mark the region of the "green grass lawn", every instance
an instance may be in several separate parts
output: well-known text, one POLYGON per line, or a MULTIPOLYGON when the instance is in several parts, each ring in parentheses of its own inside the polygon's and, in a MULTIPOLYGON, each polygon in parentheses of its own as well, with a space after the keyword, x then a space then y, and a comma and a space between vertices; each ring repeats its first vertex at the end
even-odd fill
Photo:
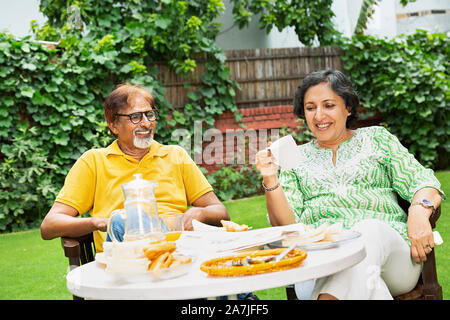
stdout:
MULTIPOLYGON (((53 300, 72 299, 71 294, 67 291, 65 277, 68 270, 68 262, 63 253, 59 239, 45 241, 40 238, 39 230, 28 231, 6 234, 0 234, 0 300, 45 299, 53 300)), ((448 300, 450 296, 450 271, 448 267, 450 263, 450 235, 446 232, 450 227, 450 201, 445 201, 442 205, 442 214, 437 224, 437 228, 444 240, 443 245, 435 248, 438 278, 443 290, 444 299, 448 300)), ((255 228, 269 227, 266 217, 265 196, 258 196, 251 198, 225 202, 230 213, 232 220, 240 223, 244 223, 255 228)), ((261 299, 286 299, 284 287, 254 292, 261 299)), ((450 197, 450 171, 444 171, 435 173, 442 185, 445 193, 450 197)))

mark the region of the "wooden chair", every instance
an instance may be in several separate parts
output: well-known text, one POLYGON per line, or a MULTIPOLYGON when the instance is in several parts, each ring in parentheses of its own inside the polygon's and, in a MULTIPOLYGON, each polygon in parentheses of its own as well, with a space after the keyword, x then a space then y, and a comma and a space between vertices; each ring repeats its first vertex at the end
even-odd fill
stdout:
MULTIPOLYGON (((427 256, 427 261, 423 265, 422 273, 416 286, 413 290, 404 294, 394 297, 395 300, 442 300, 442 287, 438 284, 435 259, 435 252, 433 249, 427 256)), ((288 300, 298 300, 295 292, 294 285, 286 286, 286 294, 288 300)), ((438 207, 435 212, 430 218, 430 223, 433 230, 436 226, 436 222, 439 218, 441 213, 441 207, 438 207)), ((399 197, 398 198, 399 204, 405 212, 408 212, 409 202, 399 197)))
MULTIPOLYGON (((94 261, 95 255, 95 249, 93 235, 94 234, 90 233, 76 238, 61 237, 61 243, 64 250, 64 254, 69 260, 70 271, 81 265, 89 262, 94 261)), ((83 300, 83 298, 73 295, 73 300, 83 300)))

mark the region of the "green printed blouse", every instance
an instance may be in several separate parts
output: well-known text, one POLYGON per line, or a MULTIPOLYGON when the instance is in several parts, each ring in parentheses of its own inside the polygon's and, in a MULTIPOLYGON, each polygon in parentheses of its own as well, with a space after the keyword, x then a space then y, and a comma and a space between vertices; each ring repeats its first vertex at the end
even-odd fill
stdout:
POLYGON ((375 218, 386 222, 399 232, 405 240, 409 243, 407 235, 407 216, 398 204, 395 192, 410 202, 415 192, 424 187, 434 187, 444 194, 440 189, 440 183, 435 177, 432 170, 424 167, 402 145, 397 138, 382 127, 376 126, 357 129, 355 135, 350 139, 338 146, 335 166, 332 161, 333 153, 331 149, 320 148, 312 141, 298 147, 301 151, 301 163, 297 168, 289 170, 281 170, 279 178, 286 197, 294 212, 296 221, 315 226, 327 222, 331 224, 341 222, 344 228, 348 229, 361 220, 375 218))

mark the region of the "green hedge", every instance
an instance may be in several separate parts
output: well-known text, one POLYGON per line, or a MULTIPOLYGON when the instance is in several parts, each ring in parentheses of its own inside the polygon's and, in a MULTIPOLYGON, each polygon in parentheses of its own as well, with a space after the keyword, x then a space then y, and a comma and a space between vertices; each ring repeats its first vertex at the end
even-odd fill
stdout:
MULTIPOLYGON (((157 138, 164 143, 170 143, 171 130, 175 127, 193 128, 192 122, 199 119, 207 119, 210 126, 214 121, 214 117, 226 110, 236 110, 233 100, 235 83, 228 79, 229 71, 225 66, 224 54, 207 37, 191 39, 192 52, 203 52, 209 60, 199 88, 190 91, 184 112, 174 110, 164 98, 164 88, 154 77, 156 71, 144 65, 150 61, 143 49, 148 40, 145 35, 146 20, 142 16, 132 17, 138 21, 126 21, 128 27, 106 30, 110 32, 96 38, 94 31, 84 38, 74 31, 58 30, 64 36, 57 49, 49 49, 26 37, 20 41, 4 33, 0 33, 0 201, 0 232, 17 230, 37 226, 50 207, 63 183, 65 175, 78 157, 87 149, 106 146, 112 140, 104 120, 102 104, 105 96, 119 82, 126 80, 146 86, 153 92, 162 114, 158 122, 157 138)), ((356 36, 342 44, 344 67, 353 80, 364 105, 374 112, 379 111, 388 127, 425 165, 436 168, 448 168, 450 122, 449 97, 449 49, 447 36, 419 31, 412 35, 388 41, 365 36, 356 36)), ((238 170, 225 167, 208 177, 221 199, 237 198, 260 192, 259 176, 252 165, 238 170)), ((172 58, 172 67, 183 73, 183 66, 188 66, 190 62, 181 56, 172 58)), ((176 13, 180 9, 176 1, 172 1, 168 12, 176 13)), ((157 25, 163 31, 170 27, 161 21, 157 25)), ((168 41, 164 50, 175 45, 168 41)), ((101 19, 100 27, 107 23, 101 19)), ((189 16, 190 27, 194 20, 189 16)), ((55 35, 46 28, 45 32, 55 35)))
POLYGON ((414 34, 399 37, 392 40, 379 39, 369 36, 355 36, 347 41, 342 45, 343 51, 342 59, 346 70, 357 90, 363 105, 371 110, 368 115, 380 112, 386 125, 416 157, 424 165, 438 169, 449 168, 450 138, 450 54, 449 39, 447 35, 442 33, 429 33, 419 29, 414 34))
POLYGON ((215 116, 228 110, 236 112, 234 100, 235 90, 239 88, 236 82, 229 79, 230 71, 225 65, 226 56, 214 41, 219 29, 214 21, 224 10, 223 2, 198 0, 189 1, 167 0, 161 1, 105 0, 61 1, 41 0, 40 9, 47 16, 49 23, 41 27, 32 22, 33 31, 38 40, 60 40, 57 49, 48 49, 29 37, 19 40, 8 34, 0 33, 0 201, 0 231, 12 231, 38 225, 49 208, 75 160, 87 149, 106 146, 112 139, 105 122, 103 112, 103 100, 116 84, 126 81, 144 86, 152 92, 160 111, 155 138, 163 143, 172 143, 171 131, 176 128, 186 128, 192 131, 196 120, 204 120, 205 130, 213 125, 215 116), (187 82, 184 87, 188 92, 188 98, 183 110, 176 110, 165 98, 165 88, 156 78, 158 71, 153 66, 162 62, 179 75, 187 76, 196 69, 196 61, 193 57, 201 57, 205 62, 205 70, 193 89, 187 82))
POLYGON ((0 209, 0 230, 13 231, 39 222, 48 210, 63 182, 65 175, 74 162, 83 152, 92 147, 105 145, 109 140, 104 120, 102 104, 103 94, 112 88, 113 82, 99 81, 100 76, 104 76, 99 65, 81 56, 75 57, 54 49, 49 49, 28 38, 19 41, 8 35, 0 33, 0 128, 1 147, 0 152, 0 201, 2 205, 0 209))

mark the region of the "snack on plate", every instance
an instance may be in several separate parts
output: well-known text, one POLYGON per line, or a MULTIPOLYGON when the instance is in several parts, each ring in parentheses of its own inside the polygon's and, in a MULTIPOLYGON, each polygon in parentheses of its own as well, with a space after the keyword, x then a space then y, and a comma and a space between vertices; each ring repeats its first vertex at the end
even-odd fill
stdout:
POLYGON ((176 249, 176 245, 175 242, 162 241, 157 243, 148 245, 148 246, 143 249, 144 253, 145 256, 150 260, 152 260, 164 253, 167 252, 173 253, 176 249))
POLYGON ((175 242, 167 241, 160 241, 162 242, 154 243, 149 245, 143 249, 145 255, 150 262, 147 270, 159 272, 163 270, 181 265, 190 263, 193 260, 189 257, 181 254, 175 254, 176 246, 175 242))
POLYGON ((176 266, 190 263, 192 261, 191 257, 186 256, 181 254, 172 254, 172 259, 173 259, 170 265, 171 267, 175 267, 176 266))
POLYGON ((300 232, 295 232, 287 236, 282 242, 282 246, 287 247, 294 243, 298 246, 305 246, 317 243, 333 242, 339 240, 343 230, 341 224, 337 224, 329 225, 328 223, 324 223, 318 227, 314 228, 310 226, 304 226, 304 230, 300 232))
POLYGON ((203 262, 200 267, 202 271, 212 276, 221 276, 225 277, 230 276, 237 276, 250 275, 270 272, 284 270, 300 266, 302 262, 307 256, 307 251, 300 249, 292 249, 284 258, 279 261, 275 262, 274 257, 282 252, 286 249, 284 248, 276 249, 258 250, 251 253, 246 253, 216 258, 203 262))
POLYGON ((222 220, 220 221, 222 225, 226 230, 228 232, 236 232, 247 231, 249 226, 244 224, 240 225, 232 221, 222 220))

